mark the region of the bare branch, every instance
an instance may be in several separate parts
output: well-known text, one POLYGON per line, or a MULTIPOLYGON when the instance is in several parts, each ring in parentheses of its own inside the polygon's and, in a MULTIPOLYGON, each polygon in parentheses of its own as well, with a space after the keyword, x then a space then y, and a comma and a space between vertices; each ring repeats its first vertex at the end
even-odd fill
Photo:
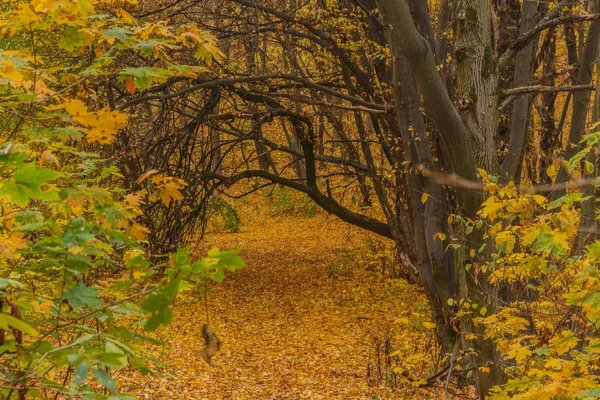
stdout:
MULTIPOLYGON (((537 193, 541 194, 567 190, 573 190, 600 186, 600 178, 573 179, 569 182, 551 184, 529 185, 524 184, 515 186, 519 192, 533 194, 537 193)), ((445 174, 425 169, 421 167, 419 170, 425 176, 445 186, 476 191, 484 191, 484 184, 480 181, 472 181, 461 177, 456 174, 445 174)), ((500 184, 499 187, 505 187, 507 184, 500 184)))
POLYGON ((533 86, 526 86, 509 89, 503 92, 503 96, 515 96, 532 93, 550 93, 563 92, 586 91, 591 91, 596 89, 595 85, 588 85, 559 86, 541 86, 537 85, 533 86))
POLYGON ((594 21, 600 19, 600 13, 594 13, 596 14, 582 15, 568 15, 551 19, 545 19, 542 21, 535 27, 522 35, 503 53, 499 60, 499 70, 504 70, 512 59, 516 56, 517 52, 526 46, 538 33, 542 31, 558 25, 570 23, 594 21))

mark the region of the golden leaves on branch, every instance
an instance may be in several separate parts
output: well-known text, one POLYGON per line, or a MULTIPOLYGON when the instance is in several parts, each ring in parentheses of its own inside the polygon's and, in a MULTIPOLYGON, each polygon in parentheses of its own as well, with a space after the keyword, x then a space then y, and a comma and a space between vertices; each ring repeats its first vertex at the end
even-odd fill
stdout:
POLYGON ((179 178, 162 175, 157 175, 151 178, 152 183, 155 185, 155 192, 150 196, 151 200, 156 200, 160 199, 163 204, 168 206, 174 200, 181 200, 183 196, 180 190, 187 186, 187 183, 183 180, 179 178))
POLYGON ((19 250, 27 247, 26 241, 24 239, 24 234, 21 232, 12 232, 9 234, 4 236, 0 236, 0 254, 6 258, 10 258, 16 255, 19 250))
POLYGON ((111 110, 107 106, 98 111, 89 111, 85 103, 78 99, 71 99, 57 106, 48 107, 48 109, 55 109, 64 108, 74 121, 87 128, 86 137, 89 142, 96 142, 103 145, 113 143, 119 130, 125 127, 127 120, 127 114, 121 112, 117 110, 111 110))
POLYGON ((142 174, 135 183, 140 184, 149 178, 152 185, 149 196, 150 201, 156 201, 160 200, 164 205, 169 206, 172 201, 182 200, 183 196, 181 190, 189 185, 182 179, 175 177, 159 174, 157 170, 152 169, 142 174))

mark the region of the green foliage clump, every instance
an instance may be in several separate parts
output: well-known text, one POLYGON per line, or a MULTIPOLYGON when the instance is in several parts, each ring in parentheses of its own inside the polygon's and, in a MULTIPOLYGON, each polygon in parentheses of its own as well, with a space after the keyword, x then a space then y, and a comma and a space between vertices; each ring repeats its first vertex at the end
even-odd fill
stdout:
POLYGON ((235 233, 239 233, 242 225, 242 222, 239 214, 236 208, 223 199, 217 197, 213 197, 210 201, 209 206, 209 212, 221 218, 222 220, 223 228, 226 232, 235 233))
POLYGON ((307 195, 289 190, 285 188, 279 188, 279 187, 272 190, 268 195, 270 200, 269 208, 269 212, 271 216, 282 215, 290 215, 308 218, 314 217, 318 211, 318 207, 307 195))

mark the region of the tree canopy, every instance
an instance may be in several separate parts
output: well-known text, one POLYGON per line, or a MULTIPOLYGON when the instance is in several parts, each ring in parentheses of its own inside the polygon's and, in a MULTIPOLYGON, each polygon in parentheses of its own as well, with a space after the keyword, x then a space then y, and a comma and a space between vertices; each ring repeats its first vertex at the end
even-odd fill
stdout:
POLYGON ((0 353, 3 397, 83 396, 87 398, 122 398, 110 371, 131 367, 146 371, 146 357, 130 346, 155 339, 147 333, 170 323, 177 293, 189 290, 206 297, 210 286, 244 265, 236 250, 211 250, 202 256, 191 250, 215 215, 226 216, 231 232, 241 229, 233 201, 273 187, 300 193, 325 212, 391 242, 410 280, 417 282, 429 302, 443 373, 465 371, 463 385, 474 385, 482 398, 598 398, 599 245, 596 206, 599 101, 597 97, 600 3, 571 1, 449 0, 158 0, 16 0, 0 4, 0 353))

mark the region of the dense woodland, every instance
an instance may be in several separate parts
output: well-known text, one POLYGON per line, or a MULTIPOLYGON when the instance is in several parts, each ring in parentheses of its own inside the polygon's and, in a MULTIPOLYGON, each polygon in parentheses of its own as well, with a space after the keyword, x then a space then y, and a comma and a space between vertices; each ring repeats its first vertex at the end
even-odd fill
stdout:
MULTIPOLYGON (((417 374, 398 358, 389 375, 405 381, 402 398, 423 398, 417 389, 432 388, 430 396, 539 399, 600 398, 600 245, 597 204, 600 109, 597 63, 600 53, 600 1, 473 0, 7 0, 0 3, 0 397, 4 399, 44 398, 127 399, 140 395, 121 390, 119 371, 157 372, 149 346, 159 346, 183 295, 207 310, 193 317, 202 329, 203 349, 186 361, 213 366, 221 348, 218 331, 209 324, 207 300, 223 280, 244 272, 244 250, 202 246, 214 220, 224 221, 224 231, 244 231, 244 202, 258 202, 274 193, 284 193, 383 242, 390 259, 384 278, 403 282, 404 294, 381 292, 382 296, 402 298, 410 310, 410 293, 427 298, 428 320, 415 323, 436 338, 422 358, 435 362, 417 374)), ((305 246, 300 239, 286 241, 286 246, 305 246)), ((282 246, 276 238, 259 248, 282 246)), ((259 209, 260 220, 271 218, 259 209)))

